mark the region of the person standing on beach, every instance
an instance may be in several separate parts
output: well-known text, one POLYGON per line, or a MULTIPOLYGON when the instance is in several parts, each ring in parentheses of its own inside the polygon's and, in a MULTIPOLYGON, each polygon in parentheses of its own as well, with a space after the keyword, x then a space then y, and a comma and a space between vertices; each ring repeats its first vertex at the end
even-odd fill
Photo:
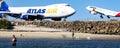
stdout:
POLYGON ((15 35, 13 35, 12 40, 12 46, 15 47, 16 46, 17 38, 16 39, 15 35))
POLYGON ((74 38, 74 34, 75 35, 73 31, 72 33, 72 38, 74 38))

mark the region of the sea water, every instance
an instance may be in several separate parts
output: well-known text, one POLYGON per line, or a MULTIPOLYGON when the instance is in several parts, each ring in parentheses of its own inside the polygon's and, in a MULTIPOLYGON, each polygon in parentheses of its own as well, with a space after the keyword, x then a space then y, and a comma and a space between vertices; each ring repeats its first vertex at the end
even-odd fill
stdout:
MULTIPOLYGON (((44 38, 17 38, 17 44, 15 48, 120 48, 120 40, 87 40, 83 39, 85 40, 75 39, 56 39, 46 38, 48 39, 44 38)), ((13 48, 12 45, 11 38, 0 38, 0 48, 13 48)))

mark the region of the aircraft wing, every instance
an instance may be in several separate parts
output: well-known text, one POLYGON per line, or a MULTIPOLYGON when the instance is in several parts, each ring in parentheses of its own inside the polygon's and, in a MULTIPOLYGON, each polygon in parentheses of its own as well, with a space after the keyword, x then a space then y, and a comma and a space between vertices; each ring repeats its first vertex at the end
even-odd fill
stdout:
POLYGON ((29 19, 33 20, 36 19, 40 20, 44 18, 44 15, 39 15, 41 14, 37 15, 39 14, 33 14, 21 13, 12 12, 6 11, 0 11, 0 13, 9 15, 10 16, 16 18, 25 19, 25 20, 29 19))
POLYGON ((30 14, 24 13, 20 13, 14 12, 4 11, 0 11, 0 13, 5 14, 19 14, 23 15, 21 14, 33 15, 38 15, 36 14, 28 13, 30 14))
POLYGON ((20 13, 12 12, 6 11, 0 11, 0 13, 7 14, 22 14, 20 13))
POLYGON ((0 11, 0 13, 8 15, 12 17, 19 18, 20 18, 21 14, 21 13, 12 12, 6 11, 0 11))
POLYGON ((32 15, 36 15, 38 14, 26 13, 20 13, 14 12, 4 11, 0 11, 0 13, 7 14, 23 14, 32 15))

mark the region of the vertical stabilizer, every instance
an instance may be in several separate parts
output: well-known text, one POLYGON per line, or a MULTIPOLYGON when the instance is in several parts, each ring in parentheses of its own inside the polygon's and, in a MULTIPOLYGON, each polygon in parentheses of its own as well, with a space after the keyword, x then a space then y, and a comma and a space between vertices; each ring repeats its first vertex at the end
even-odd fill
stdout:
POLYGON ((0 10, 3 11, 8 11, 8 6, 4 0, 0 0, 0 10))
MULTIPOLYGON (((0 0, 0 11, 9 11, 8 6, 4 0, 0 0)), ((7 15, 5 14, 0 13, 0 18, 6 18, 7 15)))

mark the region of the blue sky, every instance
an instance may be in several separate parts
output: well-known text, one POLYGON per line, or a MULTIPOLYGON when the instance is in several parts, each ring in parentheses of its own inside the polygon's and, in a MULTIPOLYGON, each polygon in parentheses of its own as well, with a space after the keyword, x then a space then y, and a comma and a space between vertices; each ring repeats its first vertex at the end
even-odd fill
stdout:
MULTIPOLYGON (((95 6, 107 9, 116 11, 120 11, 120 5, 119 0, 5 0, 8 5, 14 7, 30 6, 43 6, 53 4, 62 3, 66 3, 71 5, 71 7, 73 7, 76 11, 77 12, 73 15, 67 18, 67 20, 74 20, 72 21, 79 20, 107 20, 109 19, 105 16, 104 15, 104 19, 102 19, 98 16, 100 15, 93 15, 88 12, 88 10, 86 10, 86 7, 89 6, 95 6)), ((111 17, 111 19, 115 19, 119 20, 120 17, 111 17)), ((9 20, 13 20, 15 18, 8 17, 9 20)))

